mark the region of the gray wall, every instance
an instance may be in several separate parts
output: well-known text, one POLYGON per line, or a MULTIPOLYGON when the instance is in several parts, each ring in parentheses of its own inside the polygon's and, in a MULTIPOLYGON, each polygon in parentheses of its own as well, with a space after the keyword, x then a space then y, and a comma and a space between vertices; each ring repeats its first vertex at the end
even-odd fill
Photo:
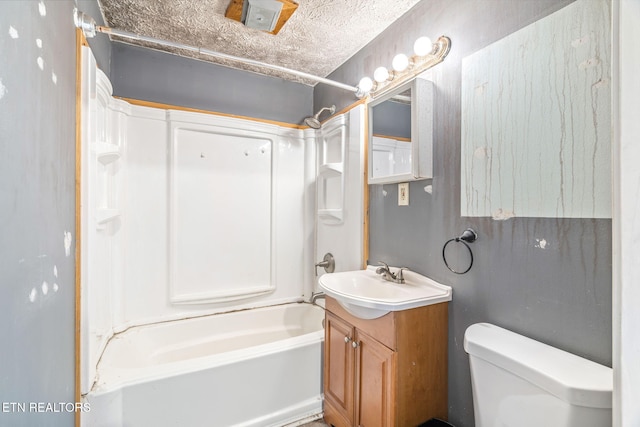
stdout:
POLYGON ((75 29, 73 25, 73 1, 45 1, 46 14, 41 16, 38 1, 0 1, 0 164, 0 385, 0 403, 26 403, 27 413, 13 413, 0 410, 0 425, 23 426, 72 426, 74 413, 28 413, 30 402, 74 402, 74 331, 75 163, 75 29), (69 233, 72 238, 66 251, 64 233, 69 233), (42 40, 42 48, 37 47, 37 39, 42 40), (38 58, 42 58, 42 70, 38 64, 38 58))
POLYGON ((112 43, 111 81, 114 89, 114 95, 143 100, 278 121, 289 123, 301 123, 306 116, 312 115, 313 88, 305 85, 234 69, 122 43, 112 43))
MULTIPOLYGON (((434 154, 434 180, 410 183, 410 207, 397 207, 397 185, 370 186, 370 263, 382 260, 395 265, 403 265, 453 287, 453 300, 450 305, 449 342, 449 419, 458 427, 474 426, 471 387, 467 356, 463 349, 464 330, 472 323, 491 322, 609 366, 611 362, 612 297, 611 292, 611 220, 520 218, 497 222, 489 218, 460 218, 461 59, 571 2, 552 0, 424 0, 329 77, 353 84, 380 65, 390 65, 393 55, 403 50, 409 52, 415 39, 421 35, 436 36, 443 34, 452 38, 451 54, 432 73, 436 91, 434 154), (480 240, 472 244, 475 260, 472 270, 466 275, 455 275, 446 269, 441 254, 445 241, 461 233, 467 227, 475 228, 480 240), (433 194, 426 193, 423 188, 428 184, 433 184, 433 194), (543 238, 547 243, 545 249, 537 247, 543 238)), ((315 106, 335 103, 339 109, 355 101, 353 95, 319 85, 314 92, 315 106)), ((451 263, 463 269, 468 256, 457 247, 448 252, 451 263)))

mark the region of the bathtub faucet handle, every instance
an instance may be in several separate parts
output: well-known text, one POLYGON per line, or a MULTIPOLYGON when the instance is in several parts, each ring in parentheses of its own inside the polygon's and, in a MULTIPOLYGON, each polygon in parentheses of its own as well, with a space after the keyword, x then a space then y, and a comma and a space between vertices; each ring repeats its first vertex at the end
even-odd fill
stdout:
POLYGON ((317 271, 317 267, 323 267, 326 273, 333 273, 335 270, 335 260, 332 254, 330 253, 326 253, 323 258, 324 259, 316 264, 315 265, 315 271, 316 276, 318 275, 317 271))

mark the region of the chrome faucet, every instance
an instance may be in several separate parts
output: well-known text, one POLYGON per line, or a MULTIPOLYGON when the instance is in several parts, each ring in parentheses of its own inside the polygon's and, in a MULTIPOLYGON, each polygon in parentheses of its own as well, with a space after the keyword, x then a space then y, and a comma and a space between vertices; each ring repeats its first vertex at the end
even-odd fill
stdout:
POLYGON ((315 304, 317 299, 321 298, 325 298, 325 296, 326 296, 324 292, 312 292, 310 299, 310 303, 313 304, 315 304))
POLYGON ((408 269, 405 267, 399 268, 397 274, 393 274, 386 263, 379 261, 379 265, 382 265, 375 270, 376 274, 380 274, 384 280, 389 281, 394 283, 403 284, 405 281, 403 275, 403 270, 408 269))

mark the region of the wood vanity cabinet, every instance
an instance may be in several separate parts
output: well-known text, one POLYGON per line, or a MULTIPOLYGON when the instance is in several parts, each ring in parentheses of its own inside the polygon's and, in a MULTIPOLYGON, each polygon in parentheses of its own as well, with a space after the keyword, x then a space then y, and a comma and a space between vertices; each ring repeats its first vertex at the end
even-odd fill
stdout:
POLYGON ((351 315, 339 305, 335 299, 327 296, 326 304, 324 360, 324 419, 328 424, 337 427, 414 427, 433 417, 447 419, 447 360, 448 302, 403 311, 391 312, 377 319, 364 320, 351 315))

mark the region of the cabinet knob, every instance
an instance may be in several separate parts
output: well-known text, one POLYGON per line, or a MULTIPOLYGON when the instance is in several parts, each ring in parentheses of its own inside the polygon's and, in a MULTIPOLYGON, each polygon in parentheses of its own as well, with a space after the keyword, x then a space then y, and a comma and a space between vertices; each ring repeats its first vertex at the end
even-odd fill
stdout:
POLYGON ((351 340, 351 338, 347 336, 345 336, 344 339, 345 343, 349 343, 351 340))
POLYGON ((354 349, 358 347, 359 345, 359 343, 355 341, 353 341, 352 344, 352 346, 354 349))

